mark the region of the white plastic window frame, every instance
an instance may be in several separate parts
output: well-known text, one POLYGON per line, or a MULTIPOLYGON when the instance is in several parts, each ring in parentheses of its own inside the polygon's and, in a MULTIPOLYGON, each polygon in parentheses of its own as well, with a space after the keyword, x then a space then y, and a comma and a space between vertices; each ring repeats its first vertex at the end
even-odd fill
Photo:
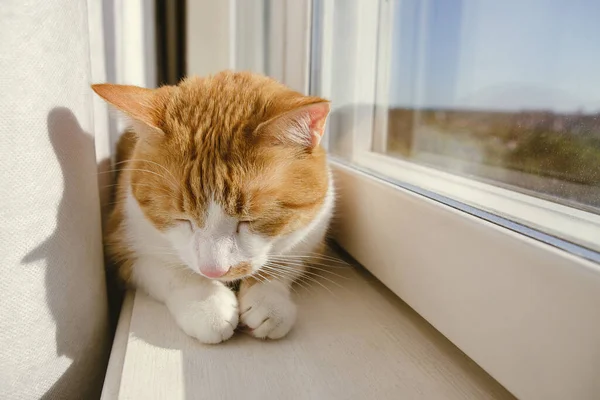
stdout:
POLYGON ((335 109, 342 106, 352 108, 351 129, 342 133, 352 136, 350 153, 343 158, 332 158, 339 197, 334 237, 350 254, 447 337, 519 398, 596 398, 600 392, 600 383, 594 376, 600 361, 600 256, 600 217, 592 214, 384 155, 389 81, 389 65, 377 63, 378 56, 383 58, 390 47, 393 7, 401 0, 314 0, 313 5, 313 42, 311 93, 331 98, 335 109), (333 59, 336 55, 333 33, 336 7, 353 7, 354 28, 349 32, 356 44, 349 75, 332 71, 333 59), (333 85, 352 85, 351 97, 336 98, 333 85), (511 215, 509 220, 497 215, 511 215))
MULTIPOLYGON (((391 62, 376 63, 378 59, 389 60, 386 54, 390 51, 393 20, 398 1, 370 1, 358 3, 360 19, 357 23, 356 62, 356 79, 355 104, 376 104, 372 110, 360 110, 353 132, 351 162, 394 179, 455 200, 475 208, 506 217, 512 221, 579 245, 600 253, 600 215, 595 214, 500 187, 385 155, 387 136, 387 117, 391 62)), ((417 69, 417 87, 423 86, 423 76, 418 74, 425 68, 417 69)), ((422 4, 425 9, 431 1, 423 0, 422 4)), ((325 54, 334 58, 334 51, 325 54)), ((335 84, 331 80, 323 85, 335 84)), ((426 36, 420 35, 421 41, 426 36)))

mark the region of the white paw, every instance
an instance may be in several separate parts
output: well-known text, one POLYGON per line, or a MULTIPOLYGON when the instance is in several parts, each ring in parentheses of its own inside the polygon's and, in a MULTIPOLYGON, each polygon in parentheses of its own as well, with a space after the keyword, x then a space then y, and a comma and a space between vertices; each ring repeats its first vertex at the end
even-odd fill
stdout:
POLYGON ((239 297, 241 317, 240 318, 242 323, 251 329, 252 335, 258 338, 262 338, 279 339, 286 335, 292 327, 296 319, 297 310, 295 305, 291 299, 289 291, 284 285, 277 282, 255 284, 240 293, 239 297))
POLYGON ((174 291, 167 300, 167 305, 180 328, 187 334, 204 343, 216 344, 229 339, 233 334, 239 319, 237 298, 232 291, 220 283, 216 282, 210 282, 205 285, 197 285, 174 291))

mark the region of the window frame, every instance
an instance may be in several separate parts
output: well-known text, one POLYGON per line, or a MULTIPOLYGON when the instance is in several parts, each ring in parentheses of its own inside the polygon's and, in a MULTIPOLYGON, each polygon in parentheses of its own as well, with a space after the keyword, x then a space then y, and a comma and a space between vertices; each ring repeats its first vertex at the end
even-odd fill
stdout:
MULTIPOLYGON (((552 217, 556 226, 573 225, 567 238, 594 245, 595 221, 590 225, 587 215, 571 212, 576 210, 499 188, 372 152, 371 148, 382 149, 385 129, 385 84, 390 72, 376 62, 378 53, 385 51, 391 19, 379 25, 380 15, 389 15, 394 2, 379 0, 361 1, 295 0, 295 7, 304 7, 312 17, 307 26, 296 24, 296 34, 288 35, 283 58, 298 60, 298 51, 292 56, 293 49, 302 48, 304 68, 284 74, 283 83, 302 82, 310 93, 332 99, 334 111, 341 106, 349 107, 351 124, 347 134, 353 137, 348 159, 331 157, 338 196, 337 216, 332 231, 335 240, 352 256, 518 398, 591 398, 600 393, 600 384, 595 375, 600 357, 600 312, 600 269, 598 253, 565 241, 561 231, 550 231, 560 237, 549 236, 547 223, 552 217), (356 22, 348 40, 355 40, 358 49, 352 58, 351 74, 342 76, 332 69, 335 46, 333 27, 338 4, 356 8, 350 17, 356 22), (526 219, 508 220, 473 206, 467 199, 477 193, 486 203, 491 197, 523 208, 523 213, 539 214, 539 223, 530 228, 522 224, 526 219), (336 99, 333 85, 336 77, 352 87, 345 97, 336 99), (460 190, 439 190, 444 185, 453 185, 460 190), (385 169, 386 177, 377 172, 385 169), (313 43, 307 52, 306 43, 313 43), (309 78, 303 71, 311 71, 309 78)), ((286 23, 296 16, 292 13, 286 13, 286 23)))
MULTIPOLYGON (((366 3, 358 2, 360 19, 357 28, 357 35, 360 39, 356 46, 357 78, 355 98, 349 100, 355 104, 374 104, 373 109, 357 111, 354 122, 352 150, 348 157, 353 162, 369 170, 382 171, 395 180, 424 189, 461 202, 478 209, 504 216, 517 223, 552 235, 556 237, 582 246, 584 253, 589 254, 585 249, 600 253, 600 215, 588 212, 503 187, 501 183, 493 184, 465 177, 383 154, 386 148, 388 99, 391 71, 391 63, 376 63, 378 58, 388 52, 392 42, 392 29, 397 1, 375 1, 366 3), (375 60, 376 66, 370 60, 375 60)), ((417 85, 422 84, 422 76, 417 76, 417 85)), ((425 9, 430 2, 426 0, 422 2, 425 9)), ((321 70, 328 68, 326 59, 321 70)), ((329 51, 329 57, 335 57, 334 52, 329 51)), ((331 89, 326 87, 325 92, 331 94, 331 89)), ((592 260, 600 259, 591 253, 592 260)), ((332 85, 331 81, 324 84, 332 85)))

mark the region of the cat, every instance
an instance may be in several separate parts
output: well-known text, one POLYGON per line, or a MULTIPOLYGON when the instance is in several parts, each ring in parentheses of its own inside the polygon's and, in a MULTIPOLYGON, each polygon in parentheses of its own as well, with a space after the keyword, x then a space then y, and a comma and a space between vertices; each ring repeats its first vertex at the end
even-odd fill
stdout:
POLYGON ((219 343, 231 337, 240 322, 254 337, 276 339, 286 336, 296 320, 297 308, 291 297, 290 286, 304 271, 304 260, 322 251, 334 204, 334 188, 325 150, 320 145, 331 104, 322 98, 302 95, 267 77, 246 72, 225 71, 208 77, 188 77, 177 85, 150 89, 124 85, 94 84, 92 90, 130 119, 132 128, 122 136, 117 147, 118 175, 115 205, 109 217, 105 240, 108 256, 117 267, 121 279, 166 305, 177 324, 185 333, 204 343, 219 343), (240 282, 237 294, 230 288, 232 282, 240 282))

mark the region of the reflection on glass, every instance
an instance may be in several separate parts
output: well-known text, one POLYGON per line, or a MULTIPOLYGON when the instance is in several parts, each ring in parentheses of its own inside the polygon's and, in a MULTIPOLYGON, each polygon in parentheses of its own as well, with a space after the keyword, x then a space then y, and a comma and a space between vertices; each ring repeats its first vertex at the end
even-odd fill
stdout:
POLYGON ((507 186, 600 214, 600 23, 600 1, 547 0, 531 1, 514 0, 494 1, 459 0, 397 0, 394 4, 394 20, 389 60, 378 60, 391 66, 390 73, 387 127, 383 144, 373 150, 445 170, 507 186))

